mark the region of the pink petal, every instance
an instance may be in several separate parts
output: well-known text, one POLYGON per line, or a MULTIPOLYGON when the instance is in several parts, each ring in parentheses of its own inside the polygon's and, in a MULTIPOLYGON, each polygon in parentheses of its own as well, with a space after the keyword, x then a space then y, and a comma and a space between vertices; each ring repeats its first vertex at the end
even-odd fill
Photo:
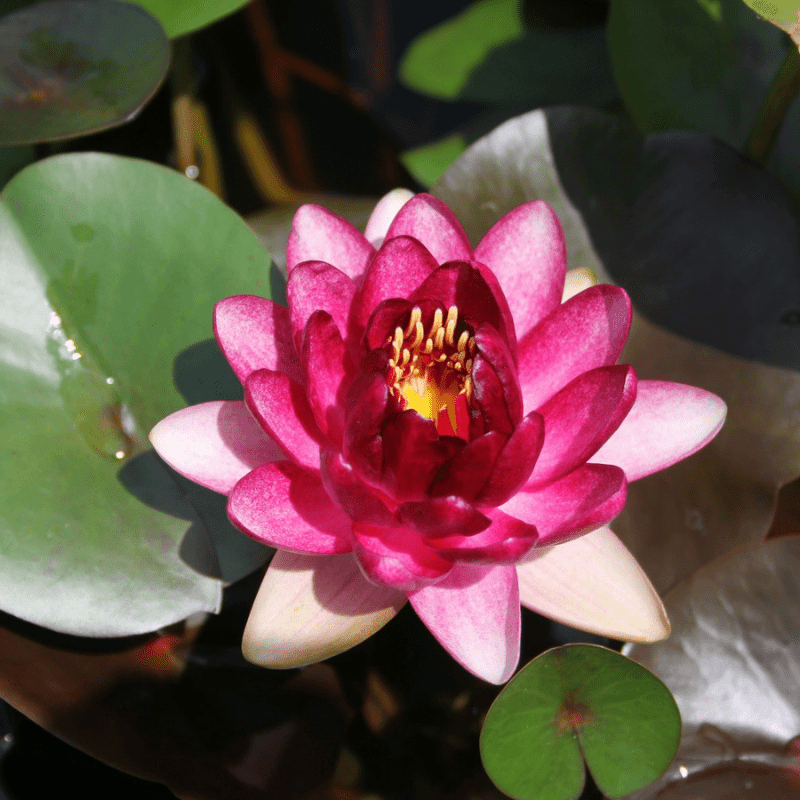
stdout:
POLYGON ((374 249, 363 235, 347 221, 324 208, 314 204, 307 204, 299 208, 295 215, 287 246, 287 266, 290 277, 297 264, 307 261, 323 261, 333 266, 355 280, 361 276, 374 253, 374 249))
POLYGON ((217 303, 214 310, 214 329, 216 337, 225 356, 242 384, 253 371, 264 368, 285 373, 294 380, 300 380, 300 363, 293 339, 288 308, 261 297, 241 295, 227 298, 217 303))
POLYGON ((511 309, 518 339, 560 304, 564 285, 566 266, 566 248, 561 224, 552 208, 545 201, 537 200, 522 205, 507 214, 488 231, 475 250, 475 258, 489 266, 498 279, 511 309))
POLYGON ((627 337, 631 318, 631 307, 627 294, 620 288, 604 284, 587 289, 557 308, 519 342, 519 379, 526 411, 538 408, 558 391, 583 372, 599 367, 615 364, 621 353, 627 337))
POLYGON ((427 546, 419 535, 405 528, 380 528, 360 523, 353 523, 353 545, 354 553, 366 577, 377 584, 405 591, 417 589, 438 581, 451 570, 452 564, 427 546))
POLYGON ((578 377, 538 410, 545 420, 545 436, 543 446, 528 485, 535 485, 556 480, 587 461, 618 427, 632 406, 636 393, 637 380, 632 368, 626 364, 617 366, 597 368, 578 377))
POLYGON ((428 544, 443 556, 458 563, 481 564, 490 565, 515 563, 531 549, 537 541, 538 534, 535 527, 495 509, 486 512, 491 519, 491 525, 481 532, 471 535, 452 534, 428 540, 428 544))
POLYGON ((447 577, 437 584, 409 594, 409 599, 416 612, 447 651, 466 669, 484 680, 497 684, 507 681, 515 671, 519 658, 520 634, 520 613, 519 594, 515 566, 484 566, 456 565, 447 577))
POLYGON ((289 461, 283 461, 264 465, 249 473, 236 484, 228 500, 228 515, 236 526, 255 538, 273 547, 302 553, 317 554, 343 553, 351 550, 351 520, 327 495, 319 476, 289 461))
POLYGON ((727 409, 725 403, 717 396, 700 388, 671 382, 639 380, 636 400, 631 410, 618 429, 591 458, 592 462, 614 464, 624 470, 629 481, 638 479, 669 466, 699 450, 715 436, 724 422, 727 409))
POLYGON ((394 218, 403 206, 414 196, 413 192, 403 188, 398 188, 384 195, 375 207, 368 221, 364 235, 367 240, 376 248, 380 247, 394 218))
POLYGON ((450 261, 461 260, 469 260, 472 256, 472 249, 460 223, 450 209, 441 201, 427 194, 418 194, 406 203, 400 210, 389 228, 386 239, 406 235, 419 240, 440 264, 450 261))
POLYGON ((284 459, 284 454, 277 445, 259 426, 243 402, 213 401, 192 406, 173 413, 158 423, 150 433, 150 439, 155 449, 164 461, 181 474, 199 484, 222 494, 228 494, 240 479, 261 464, 284 459))
POLYGON ((572 538, 606 524, 620 513, 625 504, 627 496, 627 483, 624 472, 619 468, 606 465, 586 464, 561 479, 538 488, 523 489, 501 507, 504 512, 535 526, 539 534, 538 546, 554 544, 568 537, 572 538))
POLYGON ((252 374, 245 385, 245 400, 248 407, 256 418, 275 440, 286 454, 297 462, 313 469, 319 469, 319 451, 323 436, 318 428, 302 387, 281 373, 260 369, 252 374))
POLYGON ((403 606, 406 599, 404 593, 371 584, 362 575, 352 555, 322 556, 299 555, 280 551, 273 558, 254 603, 244 633, 242 647, 245 657, 252 662, 268 668, 281 669, 303 666, 335 655, 360 643, 385 625, 403 606))
POLYGON ((579 629, 620 640, 649 642, 662 639, 669 635, 669 622, 660 598, 633 556, 608 528, 601 528, 577 539, 539 551, 535 549, 517 568, 521 601, 527 607, 550 618, 579 629))
MULTIPOLYGON (((388 412, 389 396, 388 387, 383 372, 368 372, 356 378, 348 393, 348 406, 346 416, 343 446, 343 454, 347 462, 369 483, 376 483, 381 480, 383 467, 383 445, 381 433, 381 426, 388 412)), ((377 351, 372 352, 381 355, 388 365, 388 356, 377 351)))
POLYGON ((357 292, 356 284, 346 275, 338 269, 324 262, 315 261, 303 263, 297 266, 290 276, 287 285, 287 295, 295 344, 299 353, 301 348, 302 334, 311 315, 318 310, 326 311, 333 319, 343 338, 347 338, 350 331, 350 316, 352 304, 357 292))
POLYGON ((334 444, 341 448, 344 423, 344 399, 342 395, 345 388, 347 375, 345 347, 338 329, 329 314, 323 311, 317 311, 310 317, 304 333, 302 349, 303 376, 308 400, 320 430, 328 436, 334 444))
POLYGON ((365 274, 358 309, 358 322, 365 327, 371 315, 378 305, 385 300, 393 298, 407 298, 438 266, 436 261, 423 245, 413 238, 402 236, 387 240, 372 261, 365 274))

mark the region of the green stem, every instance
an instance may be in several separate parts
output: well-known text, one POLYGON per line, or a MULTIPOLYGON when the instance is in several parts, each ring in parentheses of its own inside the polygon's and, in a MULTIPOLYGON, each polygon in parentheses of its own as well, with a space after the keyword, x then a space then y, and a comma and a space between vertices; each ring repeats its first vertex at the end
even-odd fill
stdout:
POLYGON ((786 114, 800 87, 800 52, 797 47, 791 46, 789 52, 781 65, 757 114, 744 148, 744 154, 760 164, 764 164, 771 152, 786 114))

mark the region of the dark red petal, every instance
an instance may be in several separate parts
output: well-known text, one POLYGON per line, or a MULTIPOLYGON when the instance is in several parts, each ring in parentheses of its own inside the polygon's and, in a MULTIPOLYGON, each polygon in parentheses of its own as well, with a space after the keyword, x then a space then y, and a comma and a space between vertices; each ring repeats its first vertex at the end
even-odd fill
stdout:
POLYGON ((379 304, 390 298, 408 298, 439 264, 419 241, 408 236, 400 236, 392 239, 387 239, 367 269, 357 305, 357 320, 365 327, 370 317, 379 304))
POLYGON ((491 525, 483 531, 471 536, 459 535, 430 539, 427 543, 441 555, 458 563, 493 564, 514 563, 532 548, 536 544, 538 535, 536 527, 494 509, 490 513, 491 525))
MULTIPOLYGON (((517 376, 516 366, 505 341, 490 324, 484 323, 475 331, 474 338, 477 348, 477 356, 489 363, 502 385, 502 391, 509 418, 513 426, 517 425, 521 419, 523 414, 522 396, 517 376)), ((478 379, 473 377, 476 388, 478 388, 478 379)))
POLYGON ((587 461, 616 430, 630 410, 636 397, 637 380, 633 368, 627 365, 596 368, 575 379, 540 408, 539 412, 545 419, 545 437, 543 446, 528 485, 541 485, 562 477, 587 461))
POLYGON ((238 528, 269 545, 294 552, 328 554, 347 552, 351 550, 351 520, 330 498, 323 487, 319 475, 287 460, 266 464, 249 473, 237 483, 229 498, 228 513, 231 520, 238 528))
POLYGON ((397 516, 402 524, 417 531, 427 537, 446 537, 454 535, 469 536, 479 533, 489 527, 491 521, 465 500, 459 497, 451 496, 416 502, 404 503, 397 508, 397 516))
POLYGON ((405 528, 377 528, 359 523, 353 523, 353 551, 366 577, 378 585, 388 586, 405 591, 412 591, 432 584, 443 578, 452 569, 452 562, 443 558, 425 544, 419 535, 405 528))
POLYGON ((243 384, 253 371, 264 368, 284 373, 294 380, 301 380, 299 359, 292 334, 289 310, 267 299, 256 296, 238 295, 219 301, 214 307, 214 332, 221 349, 237 376, 243 384))
POLYGON ((534 468, 544 441, 544 419, 536 412, 531 412, 517 426, 494 462, 492 471, 483 489, 475 499, 477 505, 492 507, 500 505, 510 498, 526 483, 534 468))
POLYGON ((344 511, 354 520, 371 525, 382 527, 393 527, 397 525, 397 521, 390 510, 374 491, 360 481, 353 468, 346 463, 341 453, 326 451, 321 454, 321 475, 324 486, 330 495, 335 498, 344 511))
POLYGON ((432 420, 423 417, 415 411, 409 410, 391 415, 382 427, 382 435, 384 462, 383 466, 382 489, 393 499, 399 502, 421 500, 427 498, 429 487, 444 463, 465 445, 464 441, 455 437, 440 437, 432 420))
POLYGON ((409 300, 393 298, 382 302, 373 312, 366 326, 364 337, 364 350, 369 351, 385 347, 392 336, 396 327, 407 318, 412 306, 409 300))
POLYGON ((485 322, 492 326, 503 337, 510 348, 516 348, 513 328, 507 329, 505 316, 501 310, 494 293, 481 273, 485 268, 465 262, 450 262, 436 269, 415 291, 410 299, 415 303, 427 298, 439 302, 446 308, 453 306, 458 307, 459 318, 466 321, 475 329, 485 322))
POLYGON ((540 534, 539 545, 545 546, 559 543, 596 529, 608 523, 621 512, 625 504, 627 493, 627 483, 624 471, 615 466, 596 464, 586 464, 561 479, 538 488, 523 489, 502 506, 502 510, 536 526, 540 534))
POLYGON ((303 336, 302 351, 302 365, 307 397, 319 427, 338 447, 342 446, 345 404, 343 394, 349 382, 347 374, 352 374, 352 367, 347 356, 342 338, 336 325, 328 313, 320 310, 313 313, 309 319, 303 336))
POLYGON ((457 495, 471 502, 480 494, 489 478, 497 458, 509 437, 497 431, 491 431, 472 440, 446 463, 431 485, 430 492, 431 497, 445 497, 449 495, 457 495))
MULTIPOLYGON (((343 452, 345 459, 359 473, 360 477, 370 483, 377 484, 381 479, 383 460, 383 450, 381 432, 381 427, 389 411, 390 396, 386 382, 385 371, 366 371, 355 379, 348 391, 346 420, 343 441, 343 452)), ((370 355, 369 360, 381 362, 388 366, 388 355, 376 349, 370 355)))
POLYGON ((351 324, 351 312, 357 292, 357 287, 353 280, 335 267, 321 261, 309 261, 300 264, 292 271, 287 284, 287 295, 292 327, 297 351, 301 351, 302 334, 309 318, 316 310, 324 310, 330 314, 344 339, 356 333, 351 324))
POLYGON ((288 456, 297 462, 313 469, 319 469, 319 450, 324 437, 317 425, 303 388, 283 374, 264 369, 252 373, 245 384, 245 402, 257 420, 288 456))
POLYGON ((472 266, 477 269, 491 291, 498 308, 502 322, 499 326, 495 326, 507 343, 515 364, 517 364, 517 338, 513 316, 507 299, 497 278, 490 268, 484 264, 476 261, 471 261, 472 266))

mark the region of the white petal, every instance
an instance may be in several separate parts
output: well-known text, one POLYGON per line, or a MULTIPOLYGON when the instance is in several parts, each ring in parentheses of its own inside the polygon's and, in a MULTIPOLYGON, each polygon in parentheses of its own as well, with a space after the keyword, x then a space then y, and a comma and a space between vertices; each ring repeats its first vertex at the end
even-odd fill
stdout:
POLYGON ((278 551, 269 567, 256 598, 245 629, 242 647, 245 658, 254 663, 271 668, 289 668, 307 665, 340 653, 362 642, 393 618, 406 601, 405 593, 372 584, 363 577, 352 554, 348 553, 334 556, 310 556, 278 551))
POLYGON ((539 551, 535 549, 517 567, 521 603, 534 611, 575 628, 625 641, 650 642, 666 638, 670 631, 669 621, 660 598, 636 560, 611 530, 603 527, 576 539, 539 551))
POLYGON ((376 249, 380 247, 393 220, 399 211, 413 196, 413 192, 403 188, 397 188, 384 195, 375 207, 368 221, 365 231, 365 237, 376 249))

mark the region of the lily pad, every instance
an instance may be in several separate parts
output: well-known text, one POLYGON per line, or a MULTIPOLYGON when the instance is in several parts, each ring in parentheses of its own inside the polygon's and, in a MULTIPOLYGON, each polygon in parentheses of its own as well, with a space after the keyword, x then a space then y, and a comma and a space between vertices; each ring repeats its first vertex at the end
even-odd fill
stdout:
MULTIPOLYGON (((147 447, 147 432, 160 418, 185 405, 172 377, 187 391, 191 370, 204 372, 209 396, 230 396, 230 383, 216 377, 214 359, 175 358, 210 334, 213 304, 221 297, 239 293, 269 294, 269 257, 243 221, 208 191, 173 171, 146 162, 99 154, 73 154, 46 159, 23 170, 6 186, 0 206, 0 248, 8 290, 3 294, 0 348, 0 432, 4 501, 0 517, 0 609, 45 627, 77 635, 122 636, 153 630, 202 610, 215 610, 221 596, 219 542, 211 544, 201 520, 219 519, 219 511, 200 501, 198 517, 181 488, 147 447)), ((263 562, 269 551, 263 548, 238 569, 237 577, 263 562)))
POLYGON ((701 795, 712 799, 749 795, 773 798, 796 798, 799 786, 796 768, 796 736, 800 723, 795 687, 800 677, 800 624, 797 619, 797 604, 800 593, 800 538, 796 535, 746 547, 708 564, 674 589, 664 599, 674 626, 671 639, 654 645, 630 645, 625 651, 657 674, 672 690, 686 725, 676 763, 658 784, 635 795, 636 800, 693 798, 701 795))
POLYGON ((617 97, 618 93, 611 66, 604 27, 551 29, 541 28, 526 29, 521 20, 519 4, 513 0, 479 0, 456 17, 424 33, 413 42, 403 58, 400 69, 401 79, 412 88, 435 97, 507 105, 528 108, 556 103, 604 104, 617 97))
POLYGON ((25 7, 0 19, 0 144, 19 144, 65 139, 114 127, 130 121, 152 97, 164 79, 169 64, 170 45, 159 23, 141 8, 108 0, 58 0, 25 7))
POLYGON ((142 7, 159 20, 170 38, 174 38, 202 28, 232 13, 247 4, 248 0, 204 0, 200 3, 195 0, 124 0, 142 7))
MULTIPOLYGON (((710 133, 737 148, 743 147, 756 115, 792 43, 781 31, 758 16, 740 0, 613 0, 607 30, 612 60, 622 96, 633 118, 642 131, 647 133, 672 129, 688 129, 710 133)), ((794 103, 784 121, 768 164, 769 168, 796 193, 800 192, 800 165, 796 156, 796 145, 800 131, 800 104, 794 103)), ((762 5, 779 6, 778 1, 762 5)))
POLYGON ((745 0, 743 1, 758 14, 767 19, 775 25, 788 33, 800 47, 800 2, 796 0, 745 0))
POLYGON ((584 781, 584 759, 599 788, 609 797, 619 797, 655 781, 670 764, 679 743, 681 723, 676 703, 663 683, 641 666, 611 650, 591 645, 569 645, 547 651, 522 669, 497 698, 487 716, 481 735, 481 754, 487 772, 499 789, 517 800, 573 800, 581 794, 584 781))

